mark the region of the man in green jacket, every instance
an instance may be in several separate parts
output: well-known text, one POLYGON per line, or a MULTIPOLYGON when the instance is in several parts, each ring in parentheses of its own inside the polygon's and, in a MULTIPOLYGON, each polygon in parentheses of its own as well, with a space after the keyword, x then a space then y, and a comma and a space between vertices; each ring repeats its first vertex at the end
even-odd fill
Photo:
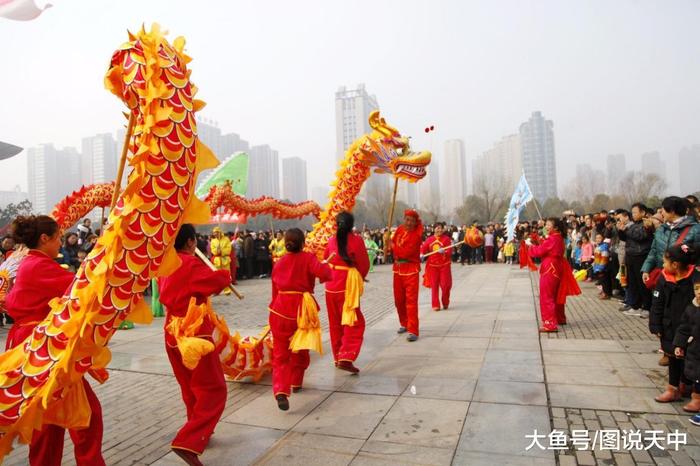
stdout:
POLYGON ((650 251, 642 267, 642 276, 645 283, 649 280, 649 274, 652 270, 663 266, 663 258, 666 251, 676 243, 681 235, 685 235, 681 243, 691 245, 700 242, 700 225, 692 215, 688 215, 688 203, 686 200, 676 196, 671 196, 664 199, 662 203, 662 212, 664 219, 664 223, 656 230, 650 251))

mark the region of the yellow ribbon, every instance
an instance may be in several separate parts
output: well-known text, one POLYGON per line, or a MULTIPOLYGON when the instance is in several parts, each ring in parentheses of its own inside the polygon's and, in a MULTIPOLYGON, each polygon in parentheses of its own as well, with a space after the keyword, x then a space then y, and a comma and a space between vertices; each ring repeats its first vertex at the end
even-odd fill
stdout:
POLYGON ((211 305, 209 299, 201 305, 197 305, 195 298, 191 298, 187 312, 184 317, 174 317, 166 327, 166 331, 175 338, 183 363, 187 369, 192 370, 196 368, 201 358, 207 354, 211 353, 215 348, 213 343, 207 339, 196 336, 205 318, 211 311, 211 305))
POLYGON ((360 306, 360 299, 364 290, 364 281, 357 268, 330 264, 331 268, 338 270, 343 270, 347 271, 346 283, 344 297, 344 302, 342 314, 341 325, 354 326, 357 320, 357 315, 356 311, 360 306))
POLYGON ((319 308, 312 294, 308 292, 288 291, 281 291, 280 294, 302 294, 303 298, 300 308, 297 314, 297 329, 292 337, 289 347, 293 352, 297 352, 301 350, 313 350, 323 355, 321 333, 321 327, 319 317, 319 308))

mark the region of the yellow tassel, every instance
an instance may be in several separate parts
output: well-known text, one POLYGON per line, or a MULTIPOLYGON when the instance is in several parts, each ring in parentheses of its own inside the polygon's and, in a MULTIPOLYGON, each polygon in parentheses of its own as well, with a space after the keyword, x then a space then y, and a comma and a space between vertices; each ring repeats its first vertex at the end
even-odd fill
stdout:
POLYGON ((364 289, 364 283, 361 275, 357 269, 353 267, 348 269, 346 281, 345 298, 343 308, 341 325, 354 326, 357 320, 357 316, 356 309, 358 309, 360 305, 360 297, 362 296, 364 289))
POLYGON ((311 293, 304 292, 300 311, 297 316, 297 324, 298 328, 291 339, 289 348, 294 352, 302 350, 311 350, 323 354, 322 348, 321 331, 319 316, 319 308, 311 293))

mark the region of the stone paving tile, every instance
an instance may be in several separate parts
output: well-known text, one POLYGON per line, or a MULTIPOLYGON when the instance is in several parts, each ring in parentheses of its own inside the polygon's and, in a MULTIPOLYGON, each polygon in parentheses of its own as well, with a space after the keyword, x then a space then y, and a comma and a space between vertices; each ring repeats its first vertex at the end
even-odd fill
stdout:
POLYGON ((364 445, 351 464, 353 466, 396 466, 397 464, 406 465, 437 466, 447 466, 451 464, 454 452, 452 448, 434 448, 417 445, 401 443, 395 443, 369 440, 364 445))
POLYGON ((529 442, 525 435, 533 435, 535 429, 539 432, 550 432, 549 416, 547 408, 543 406, 526 406, 503 404, 472 402, 463 429, 457 451, 470 451, 486 453, 495 453, 515 456, 536 457, 548 459, 553 457, 553 453, 535 448, 526 451, 529 442))
POLYGON ((469 404, 468 402, 400 397, 382 420, 370 438, 370 440, 416 445, 439 448, 454 448, 458 442, 469 404))
POLYGON ((396 401, 396 397, 364 394, 344 393, 335 392, 294 427, 293 431, 363 439, 367 439, 396 401))
POLYGON ((337 437, 299 432, 289 432, 261 457, 254 464, 259 465, 275 465, 286 466, 290 465, 323 466, 347 465, 351 463, 365 441, 343 437, 337 437))
MULTIPOLYGON (((637 317, 623 315, 618 309, 622 303, 616 300, 601 300, 597 298, 598 290, 592 283, 579 283, 582 291, 581 295, 567 298, 566 312, 568 325, 559 327, 559 332, 545 335, 543 339, 583 339, 657 341, 655 337, 649 333, 648 326, 648 320, 637 317)), ((539 283, 537 274, 533 273, 530 276, 534 294, 538 297, 539 289, 539 283)), ((536 299, 539 314, 539 305, 536 299)))

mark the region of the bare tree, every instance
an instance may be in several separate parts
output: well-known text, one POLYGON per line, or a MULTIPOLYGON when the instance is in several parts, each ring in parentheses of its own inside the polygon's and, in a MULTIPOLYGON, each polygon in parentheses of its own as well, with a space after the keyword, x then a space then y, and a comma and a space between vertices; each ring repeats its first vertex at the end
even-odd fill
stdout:
POLYGON ((494 176, 478 178, 474 184, 474 194, 483 200, 483 205, 485 221, 490 221, 495 220, 496 215, 505 203, 508 195, 506 191, 504 178, 495 174, 494 176))
POLYGON ((563 199, 570 201, 578 201, 586 205, 590 204, 591 200, 598 194, 607 192, 605 174, 600 170, 592 169, 588 163, 577 167, 577 175, 567 183, 564 193, 563 199))
POLYGON ((643 173, 639 171, 634 171, 627 174, 620 182, 621 190, 628 204, 630 205, 636 202, 643 202, 652 197, 661 197, 667 186, 666 181, 657 174, 651 173, 643 173))
MULTIPOLYGON (((367 186, 366 195, 366 203, 369 211, 375 219, 380 221, 384 225, 389 221, 389 214, 391 207, 393 183, 391 188, 383 188, 376 183, 372 183, 367 186)), ((396 221, 396 211, 394 217, 396 221)))

